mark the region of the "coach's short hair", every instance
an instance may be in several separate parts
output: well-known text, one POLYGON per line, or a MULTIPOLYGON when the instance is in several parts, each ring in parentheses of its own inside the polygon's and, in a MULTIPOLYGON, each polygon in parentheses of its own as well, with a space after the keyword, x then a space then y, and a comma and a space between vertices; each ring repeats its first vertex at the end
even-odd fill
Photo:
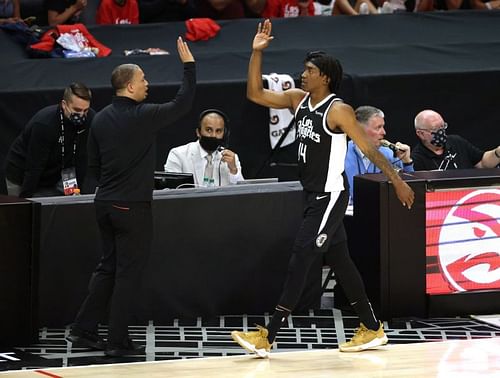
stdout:
POLYGON ((115 91, 117 91, 125 88, 132 79, 135 72, 141 68, 135 64, 123 64, 116 67, 113 71, 111 77, 111 84, 115 91))

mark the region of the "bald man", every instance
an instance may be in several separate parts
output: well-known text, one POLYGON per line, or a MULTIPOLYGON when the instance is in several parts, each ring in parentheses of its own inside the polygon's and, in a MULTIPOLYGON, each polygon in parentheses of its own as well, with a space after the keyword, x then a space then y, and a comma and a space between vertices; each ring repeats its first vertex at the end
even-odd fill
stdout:
POLYGON ((199 123, 196 130, 197 141, 192 142, 171 149, 168 155, 164 168, 166 172, 192 173, 195 186, 224 186, 236 183, 243 180, 242 169, 240 161, 237 154, 231 150, 227 148, 227 144, 229 131, 228 124, 228 118, 225 113, 217 109, 207 109, 200 114, 199 119, 199 123))
POLYGON ((448 126, 441 115, 435 111, 431 110, 422 110, 415 118, 415 129, 419 142, 413 149, 411 154, 415 170, 440 170, 457 169, 480 168, 494 168, 500 164, 500 146, 488 151, 484 151, 478 148, 462 137, 457 135, 448 135, 446 131, 448 126))

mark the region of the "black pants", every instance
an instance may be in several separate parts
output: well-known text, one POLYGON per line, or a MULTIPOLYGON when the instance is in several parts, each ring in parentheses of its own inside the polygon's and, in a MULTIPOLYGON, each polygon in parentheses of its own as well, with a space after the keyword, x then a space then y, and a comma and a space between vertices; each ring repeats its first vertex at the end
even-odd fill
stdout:
POLYGON ((119 203, 100 201, 95 201, 96 215, 100 233, 103 253, 102 257, 90 280, 89 287, 89 293, 77 315, 74 327, 91 332, 96 332, 99 321, 104 318, 109 307, 108 328, 108 345, 126 345, 128 334, 128 327, 131 323, 133 318, 133 309, 137 302, 137 294, 142 281, 142 272, 151 250, 152 234, 152 215, 150 202, 133 202, 119 203))
POLYGON ((346 233, 343 224, 343 219, 348 201, 348 190, 338 193, 320 193, 304 192, 305 202, 304 218, 296 238, 288 268, 288 272, 283 291, 278 304, 292 311, 297 304, 303 291, 310 268, 317 259, 323 259, 333 269, 336 279, 344 289, 348 298, 351 303, 363 301, 368 301, 362 279, 348 252, 346 233))

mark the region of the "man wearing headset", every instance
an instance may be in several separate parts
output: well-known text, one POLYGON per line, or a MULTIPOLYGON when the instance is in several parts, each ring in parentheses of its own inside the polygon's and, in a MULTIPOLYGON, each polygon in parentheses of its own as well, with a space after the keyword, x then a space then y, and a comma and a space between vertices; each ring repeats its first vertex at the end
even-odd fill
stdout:
POLYGON ((167 172, 192 173, 195 186, 223 186, 233 184, 244 179, 242 175, 242 170, 238 155, 226 147, 229 135, 228 118, 223 112, 217 109, 207 109, 200 114, 199 120, 199 124, 196 130, 197 139, 199 140, 171 149, 163 169, 167 172))

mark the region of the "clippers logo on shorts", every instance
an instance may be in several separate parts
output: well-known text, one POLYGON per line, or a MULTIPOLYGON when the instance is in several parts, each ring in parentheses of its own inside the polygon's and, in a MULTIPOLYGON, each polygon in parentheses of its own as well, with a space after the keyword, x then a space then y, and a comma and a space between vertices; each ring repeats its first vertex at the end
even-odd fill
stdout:
POLYGON ((477 290, 500 289, 500 189, 490 189, 466 190, 427 193, 426 197, 427 207, 427 294, 438 294, 477 290))
POLYGON ((319 248, 321 248, 324 244, 328 237, 326 233, 323 233, 319 235, 318 236, 316 239, 316 246, 319 248))

